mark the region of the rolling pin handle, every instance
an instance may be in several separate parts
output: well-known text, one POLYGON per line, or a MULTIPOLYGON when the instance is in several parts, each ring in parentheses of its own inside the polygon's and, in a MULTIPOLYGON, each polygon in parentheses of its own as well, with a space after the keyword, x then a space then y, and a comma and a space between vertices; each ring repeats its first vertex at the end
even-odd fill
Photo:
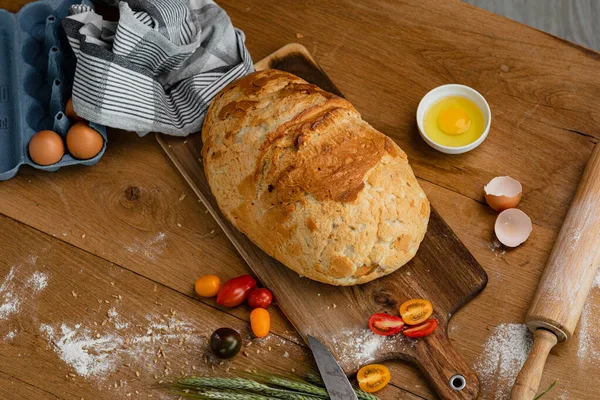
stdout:
POLYGON ((548 330, 540 328, 534 332, 534 340, 532 349, 516 380, 511 393, 511 400, 533 400, 537 393, 547 358, 552 348, 557 344, 558 340, 557 336, 552 332, 548 330))

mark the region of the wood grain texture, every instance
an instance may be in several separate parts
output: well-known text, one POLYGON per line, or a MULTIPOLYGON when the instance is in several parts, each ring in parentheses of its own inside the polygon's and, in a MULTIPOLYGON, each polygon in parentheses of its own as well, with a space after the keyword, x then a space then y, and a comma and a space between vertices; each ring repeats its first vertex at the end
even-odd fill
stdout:
MULTIPOLYGON (((424 2, 371 0, 349 3, 344 1, 220 0, 236 26, 246 31, 247 45, 256 61, 291 41, 299 41, 306 46, 367 121, 396 140, 408 154, 419 181, 436 209, 490 275, 486 290, 456 314, 449 325, 450 341, 470 366, 490 357, 483 345, 499 323, 522 323, 582 172, 599 137, 598 110, 599 54, 454 0, 424 2), (443 83, 466 83, 484 94, 492 106, 493 121, 489 138, 476 151, 457 157, 442 156, 421 142, 413 119, 418 101, 430 88, 443 83), (529 240, 516 250, 496 248, 492 230, 496 214, 484 204, 482 187, 494 176, 507 174, 524 183, 524 198, 520 207, 532 217, 535 227, 529 240)), ((56 249, 68 258, 79 249, 114 264, 115 270, 136 275, 127 284, 134 288, 146 279, 187 296, 193 296, 192 282, 198 275, 215 272, 226 278, 249 272, 243 260, 204 209, 152 137, 139 138, 128 132, 110 131, 106 156, 93 168, 75 167, 48 174, 25 167, 15 178, 0 184, 0 213, 34 228, 32 236, 56 235, 56 240, 70 245, 56 249), (165 240, 152 242, 162 232, 165 240)), ((596 377, 600 372, 600 333, 596 317, 600 310, 600 289, 594 288, 573 339, 553 347, 540 387, 559 381, 547 399, 599 399, 600 395, 596 377)), ((58 377, 52 394, 35 388, 41 384, 33 370, 22 366, 19 378, 12 375, 10 362, 1 364, 3 399, 28 399, 39 392, 39 398, 79 399, 58 367, 66 365, 55 359, 55 369, 44 377, 58 377)), ((418 372, 408 364, 389 362, 393 385, 380 394, 383 399, 416 398, 394 391, 398 386, 426 399, 436 398, 418 372)), ((32 366, 46 344, 37 340, 17 345, 6 344, 0 354, 32 366)), ((271 310, 274 333, 298 343, 302 341, 277 308, 271 310)), ((497 368, 482 380, 482 398, 494 398, 496 388, 507 384, 497 368)), ((12 234, 1 238, 1 249, 32 249, 36 242, 28 236, 12 234)), ((221 311, 244 321, 248 318, 247 308, 221 311)), ((85 317, 80 308, 69 308, 64 316, 72 321, 85 317)), ((0 6, 15 11, 26 1, 0 0, 0 6)), ((210 305, 210 311, 191 310, 200 317, 218 307, 212 301, 197 301, 210 305)), ((8 323, 34 323, 28 313, 8 323)), ((48 292, 42 302, 52 304, 60 292, 48 292)), ((266 368, 277 355, 265 355, 262 365, 266 368)), ((0 263, 3 273, 11 266, 0 263)), ((76 385, 87 385, 82 377, 76 385)), ((94 268, 82 265, 91 274, 94 268)), ((0 232, 6 227, 0 220, 0 232)))
POLYGON ((600 27, 597 22, 600 18, 600 4, 595 0, 505 0, 501 1, 487 0, 462 0, 472 5, 479 7, 565 39, 596 50, 600 50, 600 27))
MULTIPOLYGON (((447 324, 451 316, 486 286, 487 275, 456 236, 432 207, 427 233, 415 257, 398 271, 366 284, 349 287, 333 287, 303 278, 266 254, 229 223, 221 213, 209 187, 199 155, 202 147, 201 134, 197 133, 184 138, 156 135, 161 145, 256 275, 274 293, 280 307, 301 335, 311 334, 330 350, 346 373, 353 374, 365 363, 378 362, 395 358, 413 362, 419 367, 442 398, 453 399, 471 399, 477 396, 479 389, 479 379, 454 350, 447 338, 447 324), (372 313, 381 312, 396 314, 400 304, 412 298, 427 298, 434 304, 434 315, 441 324, 434 334, 422 340, 408 340, 401 336, 384 339, 373 353, 358 357, 363 350, 357 346, 357 337, 362 338, 363 345, 377 338, 364 325, 372 313), (461 391, 452 390, 449 379, 458 374, 464 376, 468 385, 461 391)), ((290 72, 339 96, 343 96, 303 46, 291 43, 255 65, 257 70, 272 68, 290 72)))
MULTIPOLYGON (((0 386, 3 399, 27 398, 96 399, 126 398, 129 393, 138 397, 164 398, 167 393, 158 387, 158 381, 168 382, 179 376, 195 374, 225 376, 236 376, 248 370, 264 371, 265 364, 271 371, 286 375, 293 369, 300 374, 313 370, 314 366, 303 348, 276 335, 260 340, 252 339, 250 328, 246 322, 202 303, 192 297, 180 293, 108 262, 5 217, 0 217, 0 243, 15 238, 16 244, 0 254, 0 274, 10 285, 10 294, 20 302, 18 312, 3 319, 0 325, 0 369, 0 382, 7 382, 0 386), (211 356, 207 341, 214 327, 227 326, 238 330, 244 339, 246 356, 241 355, 230 361, 221 362, 211 356), (47 286, 37 291, 29 285, 34 274, 46 276, 47 286), (76 363, 68 354, 76 349, 85 355, 84 363, 76 363), (79 376, 81 370, 93 371, 88 377, 79 376), (16 391, 20 397, 13 397, 7 390, 16 391), (48 327, 55 331, 53 336, 48 336, 48 327), (118 317, 111 317, 111 309, 118 317), (90 364, 99 363, 102 368, 90 364), (11 332, 10 339, 5 338, 11 332)), ((411 399, 416 397, 397 389, 391 389, 398 398, 411 399)))

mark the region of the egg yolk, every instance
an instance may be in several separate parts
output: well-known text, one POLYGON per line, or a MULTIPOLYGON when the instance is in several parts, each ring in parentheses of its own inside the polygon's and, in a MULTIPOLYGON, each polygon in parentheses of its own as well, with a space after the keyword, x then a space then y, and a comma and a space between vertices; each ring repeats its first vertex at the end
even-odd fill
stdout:
POLYGON ((438 124, 441 130, 445 133, 451 135, 456 135, 461 134, 467 131, 471 125, 471 121, 466 111, 462 109, 455 106, 451 106, 441 111, 438 117, 438 124))
POLYGON ((459 96, 449 96, 441 99, 432 104, 424 115, 423 126, 425 134, 434 142, 444 146, 453 147, 458 147, 467 145, 477 140, 483 133, 485 129, 485 120, 482 111, 477 104, 467 98, 459 96))

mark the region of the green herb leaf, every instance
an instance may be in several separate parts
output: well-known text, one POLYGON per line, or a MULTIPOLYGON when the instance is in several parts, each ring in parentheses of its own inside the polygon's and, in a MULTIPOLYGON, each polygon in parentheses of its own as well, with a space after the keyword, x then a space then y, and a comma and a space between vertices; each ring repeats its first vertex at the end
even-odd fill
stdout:
POLYGON ((550 390, 552 390, 557 383, 557 380, 555 380, 546 390, 536 397, 535 398, 534 400, 537 400, 541 398, 547 394, 550 390))

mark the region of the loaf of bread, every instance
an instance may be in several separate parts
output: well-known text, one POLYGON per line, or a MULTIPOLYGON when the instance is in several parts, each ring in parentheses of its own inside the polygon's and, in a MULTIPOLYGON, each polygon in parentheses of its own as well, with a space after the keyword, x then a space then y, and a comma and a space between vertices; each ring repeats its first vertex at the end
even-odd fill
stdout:
POLYGON ((301 275, 319 281, 335 285, 353 285, 367 282, 392 272, 405 264, 415 255, 426 231, 431 208, 408 163, 406 154, 389 138, 369 125, 347 100, 324 91, 292 74, 275 70, 267 70, 247 75, 232 83, 216 96, 208 110, 202 133, 203 144, 202 155, 205 172, 211 189, 223 214, 264 251, 301 275))

